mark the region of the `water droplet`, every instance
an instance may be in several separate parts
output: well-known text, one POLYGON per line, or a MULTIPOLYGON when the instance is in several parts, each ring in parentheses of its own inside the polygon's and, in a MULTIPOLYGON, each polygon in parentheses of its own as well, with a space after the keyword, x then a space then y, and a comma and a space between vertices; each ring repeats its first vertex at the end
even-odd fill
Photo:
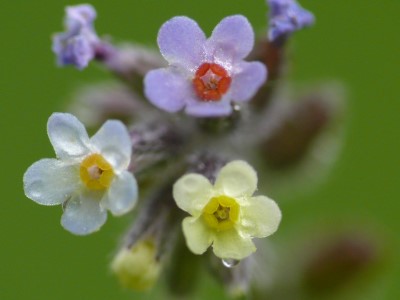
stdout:
POLYGON ((226 259, 222 259, 222 262, 224 266, 228 268, 232 268, 236 266, 240 263, 240 260, 232 259, 228 258, 226 259))

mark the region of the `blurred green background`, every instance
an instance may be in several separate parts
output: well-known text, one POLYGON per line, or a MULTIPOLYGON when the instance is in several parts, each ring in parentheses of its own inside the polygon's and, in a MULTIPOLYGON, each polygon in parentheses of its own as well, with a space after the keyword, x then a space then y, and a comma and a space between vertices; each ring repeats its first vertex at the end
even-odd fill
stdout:
MULTIPOLYGON (((359 282, 355 291, 330 295, 333 299, 400 299, 399 279, 400 275, 400 221, 398 215, 400 210, 398 113, 400 108, 399 85, 400 50, 399 21, 400 1, 396 0, 302 0, 302 4, 316 14, 318 24, 312 29, 296 34, 292 45, 294 61, 290 77, 299 82, 338 80, 343 82, 348 92, 345 141, 337 162, 323 183, 306 192, 286 193, 283 199, 279 199, 284 217, 280 230, 271 240, 280 243, 310 238, 318 228, 349 228, 371 233, 381 246, 382 266, 374 274, 365 279, 365 285, 359 282)), ((65 111, 65 104, 77 86, 112 77, 94 65, 83 72, 70 68, 58 69, 50 49, 50 35, 61 30, 64 6, 80 2, 60 1, 1 1, 2 31, 0 96, 1 152, 1 187, 4 192, 0 214, 1 242, 0 299, 156 299, 163 299, 162 291, 140 294, 122 290, 109 272, 108 265, 121 234, 130 222, 129 217, 111 218, 100 232, 84 238, 71 235, 59 225, 61 207, 40 207, 23 195, 22 176, 29 164, 43 157, 54 157, 45 131, 47 119, 53 111, 65 111)), ((266 21, 266 8, 264 0, 206 0, 200 1, 178 0, 127 0, 105 1, 90 1, 96 7, 99 16, 96 22, 97 33, 113 35, 116 40, 133 40, 154 46, 158 29, 163 22, 175 15, 186 15, 196 19, 207 33, 226 15, 241 13, 247 16, 257 31, 262 32, 266 21)), ((223 294, 216 282, 207 278, 203 283, 198 299, 223 299, 223 294)))

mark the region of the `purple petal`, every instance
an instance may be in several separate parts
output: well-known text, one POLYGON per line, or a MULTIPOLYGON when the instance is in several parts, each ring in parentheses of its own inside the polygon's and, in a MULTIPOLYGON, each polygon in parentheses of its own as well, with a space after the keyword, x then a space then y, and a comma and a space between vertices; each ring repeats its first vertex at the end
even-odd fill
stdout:
POLYGON ((81 4, 83 5, 70 6, 66 7, 66 20, 65 18, 66 27, 70 30, 71 30, 77 26, 92 26, 93 23, 96 17, 96 12, 92 5, 86 4, 81 4))
POLYGON ((78 35, 73 37, 69 37, 64 34, 60 34, 55 36, 53 42, 53 51, 57 56, 57 61, 59 66, 72 65, 76 66, 79 70, 85 68, 94 57, 94 49, 92 45, 90 40, 84 35, 78 35))
POLYGON ((245 16, 235 15, 224 18, 215 28, 211 36, 207 42, 207 52, 211 51, 219 59, 226 60, 227 57, 233 60, 240 60, 246 57, 252 49, 254 45, 254 33, 251 25, 245 16))
POLYGON ((241 62, 238 66, 239 70, 233 77, 231 86, 230 88, 232 100, 239 102, 246 101, 252 98, 261 86, 266 80, 267 76, 267 70, 264 64, 260 62, 241 62))
POLYGON ((204 102, 197 100, 192 100, 186 107, 185 112, 189 115, 200 117, 217 117, 231 115, 232 109, 230 102, 226 100, 222 100, 218 102, 204 102))
POLYGON ((170 112, 176 112, 182 109, 185 105, 185 101, 192 93, 191 85, 189 80, 180 74, 174 72, 169 69, 156 69, 147 73, 144 80, 145 95, 154 105, 163 110, 170 112))
POLYGON ((158 43, 161 53, 170 64, 176 64, 187 68, 192 69, 200 63, 203 57, 203 49, 206 38, 204 33, 195 21, 187 17, 174 17, 163 24, 158 33, 158 43))

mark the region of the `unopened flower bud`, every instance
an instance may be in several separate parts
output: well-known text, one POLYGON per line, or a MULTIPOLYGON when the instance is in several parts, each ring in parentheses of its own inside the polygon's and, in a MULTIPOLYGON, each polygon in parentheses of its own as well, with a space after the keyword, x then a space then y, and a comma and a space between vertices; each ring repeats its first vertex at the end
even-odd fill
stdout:
POLYGON ((334 290, 339 289, 343 286, 348 284, 354 279, 376 264, 379 258, 379 248, 376 242, 371 237, 359 234, 348 234, 334 238, 316 250, 313 256, 309 260, 305 267, 303 278, 303 285, 309 292, 321 294, 326 293, 331 294, 334 290))
POLYGON ((272 132, 270 132, 264 141, 261 146, 265 160, 269 167, 276 169, 283 169, 295 165, 304 158, 312 146, 316 139, 327 126, 331 120, 333 111, 327 101, 318 95, 311 95, 293 105, 283 114, 272 132))
POLYGON ((112 262, 111 267, 112 270, 118 278, 121 284, 125 287, 130 289, 142 291, 143 290, 147 290, 151 288, 157 280, 161 271, 161 264, 157 257, 157 251, 155 242, 151 239, 147 239, 139 242, 130 247, 126 247, 122 248, 112 262))
POLYGON ((144 204, 131 229, 125 237, 123 246, 113 260, 110 268, 119 280, 122 286, 135 290, 141 291, 150 289, 156 282, 163 268, 165 259, 169 254, 172 246, 176 238, 177 225, 180 219, 175 212, 176 210, 173 202, 171 188, 170 184, 152 195, 144 204))

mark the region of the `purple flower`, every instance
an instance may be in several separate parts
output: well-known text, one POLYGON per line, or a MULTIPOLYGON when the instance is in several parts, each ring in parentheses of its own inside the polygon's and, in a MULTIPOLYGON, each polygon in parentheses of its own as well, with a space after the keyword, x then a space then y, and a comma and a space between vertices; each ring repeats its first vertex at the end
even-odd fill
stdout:
POLYGON ((145 94, 152 103, 159 108, 169 112, 176 112, 184 109, 187 114, 200 117, 213 117, 229 115, 232 111, 231 101, 244 102, 249 100, 266 80, 267 73, 265 65, 259 62, 247 62, 243 60, 252 50, 254 43, 254 33, 250 24, 246 18, 239 15, 225 17, 213 30, 211 37, 207 39, 204 33, 195 21, 187 17, 182 16, 173 18, 162 25, 158 34, 158 44, 162 55, 169 62, 169 67, 149 71, 144 79, 145 89, 145 94))
POLYGON ((66 32, 56 34, 53 38, 52 50, 57 56, 57 62, 59 66, 73 65, 79 69, 85 68, 95 55, 95 46, 100 41, 94 29, 93 23, 96 16, 96 12, 92 6, 87 4, 82 5, 72 6, 66 8, 66 15, 65 22, 66 32))
POLYGON ((270 8, 269 15, 269 25, 268 38, 270 41, 274 41, 281 37, 284 37, 289 35, 295 31, 299 30, 305 27, 313 25, 315 21, 314 15, 310 12, 304 9, 294 0, 267 0, 268 4, 270 8))

